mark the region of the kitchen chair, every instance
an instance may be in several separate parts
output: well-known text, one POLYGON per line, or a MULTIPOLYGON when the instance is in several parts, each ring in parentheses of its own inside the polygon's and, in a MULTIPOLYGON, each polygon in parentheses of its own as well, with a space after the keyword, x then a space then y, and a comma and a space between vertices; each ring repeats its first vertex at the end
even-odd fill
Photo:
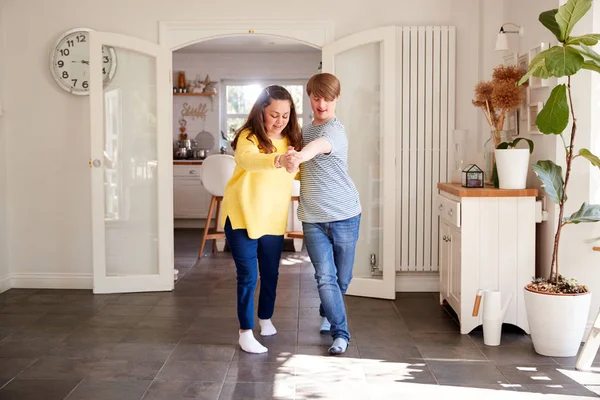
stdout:
POLYGON ((216 250, 216 239, 224 239, 225 235, 224 231, 218 231, 220 208, 226 185, 233 173, 236 165, 234 157, 230 155, 222 154, 208 156, 202 163, 201 181, 203 186, 209 193, 212 197, 210 203, 207 217, 198 255, 198 260, 202 257, 206 241, 213 240, 212 249, 213 254, 216 250), (216 207, 216 211, 214 221, 214 226, 210 228, 213 212, 216 207))

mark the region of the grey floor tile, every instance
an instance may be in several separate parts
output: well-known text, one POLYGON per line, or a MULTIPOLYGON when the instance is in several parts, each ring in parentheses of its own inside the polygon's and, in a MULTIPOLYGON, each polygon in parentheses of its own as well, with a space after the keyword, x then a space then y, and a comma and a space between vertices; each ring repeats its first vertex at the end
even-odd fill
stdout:
POLYGON ((80 380, 88 376, 95 366, 97 361, 86 359, 71 359, 53 356, 44 356, 35 362, 19 376, 24 379, 50 379, 59 380, 78 379, 80 380))
POLYGON ((113 328, 128 329, 136 327, 141 320, 142 320, 143 316, 124 316, 102 315, 96 315, 86 320, 84 325, 93 327, 104 328, 113 328))
POLYGON ((0 313, 0 326, 6 328, 10 327, 13 328, 21 328, 25 326, 30 326, 43 317, 45 313, 19 314, 4 314, 0 313))
POLYGON ((541 384, 539 385, 526 385, 520 386, 515 388, 516 391, 521 392, 533 393, 550 394, 570 396, 569 398, 576 398, 573 396, 599 397, 595 393, 587 389, 583 386, 575 384, 557 385, 547 385, 541 384))
POLYGON ((168 318, 148 317, 144 317, 135 326, 136 329, 178 329, 187 330, 192 323, 192 319, 183 317, 181 318, 168 318))
POLYGON ((232 360, 236 351, 236 346, 193 344, 179 343, 170 356, 170 361, 206 361, 229 362, 232 360))
POLYGON ((407 383, 432 384, 436 384, 437 382, 434 376, 424 361, 419 362, 418 360, 413 362, 390 362, 388 361, 363 363, 367 383, 372 384, 407 383))
POLYGON ((175 381, 154 381, 143 398, 145 400, 217 400, 221 392, 223 384, 218 382, 197 382, 175 381))
POLYGON ((20 374, 36 361, 38 359, 32 358, 0 358, 0 380, 3 380, 7 381, 16 377, 20 374))
POLYGON ((537 354, 533 348, 533 345, 527 346, 519 345, 521 346, 504 346, 490 347, 492 346, 481 347, 482 351, 489 360, 498 365, 507 365, 522 364, 526 365, 533 364, 543 364, 558 365, 553 358, 544 356, 537 354))
POLYGON ((48 355, 62 358, 87 360, 94 361, 101 361, 118 343, 88 343, 66 342, 61 342, 52 347, 47 353, 48 355))
POLYGON ((404 320, 407 327, 411 333, 420 333, 425 332, 429 333, 448 332, 459 332, 460 328, 457 322, 450 317, 434 318, 412 317, 404 316, 404 320))
POLYGON ((106 354, 105 360, 119 360, 142 361, 148 361, 165 362, 174 351, 176 344, 157 344, 135 343, 120 343, 113 347, 111 351, 106 354))
POLYGON ((255 382, 250 383, 226 383, 223 388, 218 400, 236 400, 259 399, 264 399, 283 400, 294 399, 294 385, 278 384, 255 382))
POLYGON ((229 362, 217 362, 195 361, 174 361, 168 360, 157 376, 157 380, 164 381, 192 381, 223 382, 227 373, 229 366, 229 362))
POLYGON ((243 363, 232 363, 227 373, 226 382, 230 383, 239 382, 257 382, 270 383, 274 382, 283 383, 294 383, 294 367, 288 367, 281 363, 274 363, 264 362, 255 364, 243 363))
MULTIPOLYGON (((345 400, 365 400, 370 398, 370 389, 367 383, 363 383, 343 382, 345 383, 329 384, 317 384, 303 383, 296 385, 295 395, 294 399, 299 400, 326 399, 345 400)), ((382 399, 391 397, 379 397, 382 399)))
POLYGON ((33 341, 11 342, 4 341, 0 343, 0 357, 25 358, 36 358, 41 357, 49 352, 49 350, 56 346, 56 343, 41 341, 33 341))
POLYGON ((150 385, 151 381, 103 381, 84 379, 69 395, 65 400, 140 400, 150 385))
POLYGON ((70 335, 77 328, 68 325, 62 326, 37 326, 33 326, 25 327, 16 332, 4 340, 8 342, 21 341, 35 341, 56 342, 60 342, 70 335))
POLYGON ((384 347, 371 347, 361 344, 358 349, 362 362, 403 362, 408 363, 423 362, 423 357, 416 345, 412 344, 399 345, 384 347))
POLYGON ((65 342, 82 343, 114 343, 119 342, 129 333, 130 329, 120 328, 105 328, 84 326, 84 327, 78 329, 64 339, 65 342))
POLYGON ((460 384, 467 385, 472 383, 481 384, 487 384, 510 383, 496 367, 493 363, 484 361, 480 362, 453 362, 429 361, 427 364, 439 384, 460 384))
POLYGON ((517 364, 513 365, 501 365, 497 366, 498 370, 507 378, 510 383, 524 385, 534 385, 538 384, 547 385, 576 384, 576 382, 560 371, 561 367, 558 365, 550 365, 546 364, 538 365, 517 364))
POLYGON ((52 379, 15 379, 10 382, 0 390, 0 399, 5 400, 63 400, 76 386, 81 381, 77 379, 56 380, 52 379))
POLYGON ((185 335, 186 329, 163 329, 141 328, 137 328, 129 331, 126 336, 123 337, 122 342, 129 343, 146 343, 169 344, 177 344, 182 338, 185 335))
POLYGON ((109 304, 104 307, 99 313, 100 315, 123 316, 144 316, 148 314, 153 308, 153 306, 145 305, 127 305, 113 304, 109 304))
POLYGON ((154 379, 164 363, 159 361, 141 361, 119 360, 102 360, 96 364, 94 368, 88 375, 89 379, 101 381, 151 381, 154 379))

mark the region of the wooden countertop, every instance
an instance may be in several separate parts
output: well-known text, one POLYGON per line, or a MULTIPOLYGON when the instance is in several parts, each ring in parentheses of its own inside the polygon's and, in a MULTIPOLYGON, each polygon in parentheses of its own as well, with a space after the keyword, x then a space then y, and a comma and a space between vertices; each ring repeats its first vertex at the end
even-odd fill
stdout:
POLYGON ((200 160, 174 160, 173 163, 175 165, 202 165, 204 161, 200 160))
POLYGON ((486 186, 483 188, 465 188, 459 183, 438 183, 437 187, 441 191, 451 194, 458 197, 534 197, 538 195, 538 190, 533 188, 527 189, 498 189, 491 186, 486 186))

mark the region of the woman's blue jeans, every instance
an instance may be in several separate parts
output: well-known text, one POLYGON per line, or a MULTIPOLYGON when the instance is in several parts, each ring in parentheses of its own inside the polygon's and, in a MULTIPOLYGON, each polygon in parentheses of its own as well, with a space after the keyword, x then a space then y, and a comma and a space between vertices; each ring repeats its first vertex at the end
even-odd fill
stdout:
POLYGON ((320 310, 321 316, 326 316, 331 325, 330 334, 334 339, 340 337, 350 341, 346 311, 343 297, 351 280, 355 254, 356 243, 358 238, 361 214, 345 220, 323 223, 303 223, 304 241, 312 263, 315 269, 315 276, 321 303, 320 310))
POLYGON ((260 272, 260 288, 258 310, 258 318, 263 319, 270 319, 273 315, 275 303, 280 261, 284 237, 277 235, 265 235, 257 239, 248 238, 247 229, 232 229, 229 218, 227 218, 224 228, 228 245, 230 249, 235 262, 237 273, 237 311, 241 330, 254 329, 254 294, 259 272, 260 272))

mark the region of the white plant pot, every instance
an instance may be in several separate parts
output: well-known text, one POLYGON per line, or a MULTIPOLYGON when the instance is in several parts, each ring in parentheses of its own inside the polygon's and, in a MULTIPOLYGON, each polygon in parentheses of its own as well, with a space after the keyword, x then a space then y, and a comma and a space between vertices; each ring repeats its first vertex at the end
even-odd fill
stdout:
POLYGON ((591 293, 576 295, 562 295, 542 294, 530 291, 524 288, 524 295, 526 310, 532 340, 536 352, 544 356, 557 357, 573 357, 578 353, 586 325, 591 301, 591 293))
POLYGON ((526 188, 526 180, 529 167, 529 158, 530 154, 528 149, 495 149, 495 156, 500 189, 522 189, 526 188))

